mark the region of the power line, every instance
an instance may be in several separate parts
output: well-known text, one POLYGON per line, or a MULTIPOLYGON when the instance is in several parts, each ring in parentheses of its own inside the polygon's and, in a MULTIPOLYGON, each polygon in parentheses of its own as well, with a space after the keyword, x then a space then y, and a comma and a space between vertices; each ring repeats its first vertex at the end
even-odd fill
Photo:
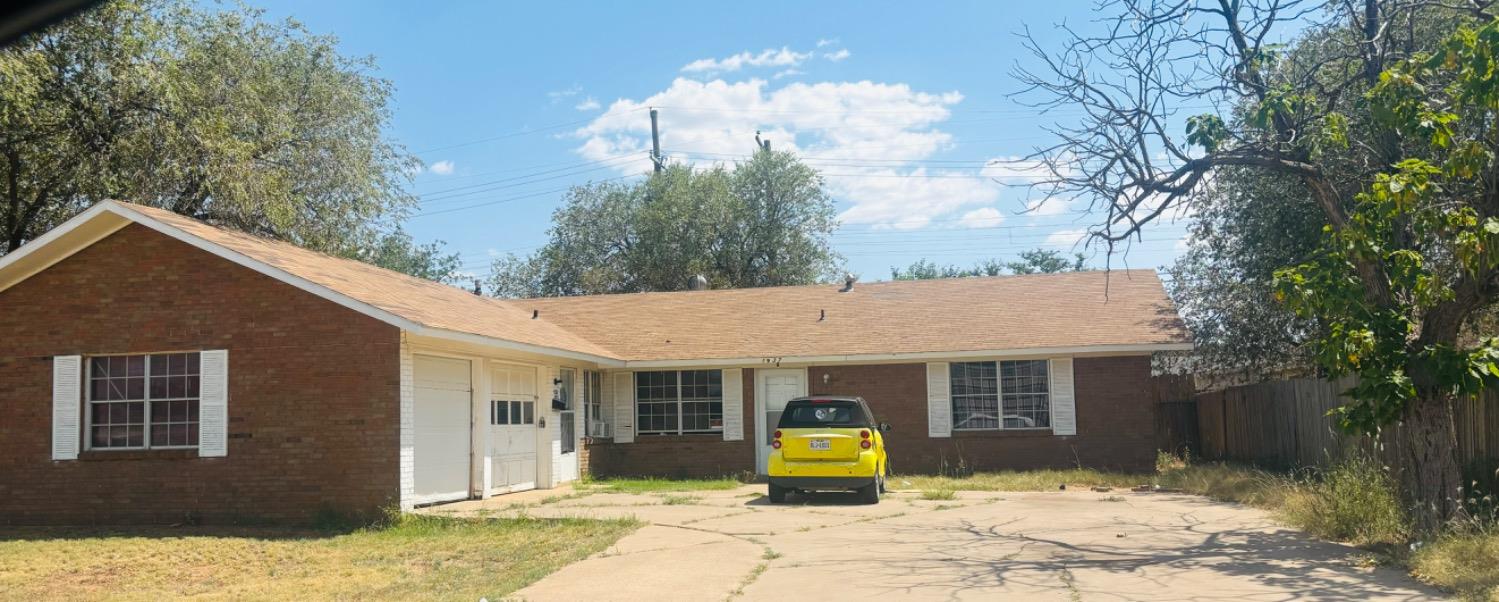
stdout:
MULTIPOLYGON (((519 130, 504 134, 443 146, 426 148, 414 151, 413 154, 419 154, 469 146, 505 139, 528 135, 532 135, 576 125, 580 125, 594 121, 603 116, 586 118, 543 126, 519 130)), ((644 109, 644 107, 625 111, 625 113, 634 112, 644 109)))
MULTIPOLYGON (((573 187, 568 186, 519 196, 500 199, 459 207, 447 208, 419 213, 409 216, 413 219, 467 210, 482 207, 513 202, 566 191, 573 187)), ((635 175, 624 175, 595 181, 604 182, 636 177, 635 175)))

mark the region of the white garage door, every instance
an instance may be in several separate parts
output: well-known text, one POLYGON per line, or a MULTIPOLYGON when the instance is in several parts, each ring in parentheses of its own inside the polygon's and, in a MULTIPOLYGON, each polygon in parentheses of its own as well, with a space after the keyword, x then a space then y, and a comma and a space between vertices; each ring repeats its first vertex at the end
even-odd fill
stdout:
POLYGON ((414 411, 415 433, 415 497, 420 504, 469 498, 469 464, 471 416, 470 365, 469 361, 418 355, 415 359, 415 398, 414 411))
POLYGON ((498 493, 535 488, 537 471, 537 369, 532 367, 496 364, 491 371, 491 393, 489 438, 492 492, 498 493))

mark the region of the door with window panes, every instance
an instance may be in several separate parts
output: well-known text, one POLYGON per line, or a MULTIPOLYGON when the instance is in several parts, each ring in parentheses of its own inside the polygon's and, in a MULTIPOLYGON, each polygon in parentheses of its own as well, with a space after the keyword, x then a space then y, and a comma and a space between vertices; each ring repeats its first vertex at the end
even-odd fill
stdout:
POLYGON ((505 491, 534 488, 536 484, 537 458, 537 427, 538 407, 537 368, 517 365, 494 364, 491 370, 489 421, 489 451, 492 490, 505 491))

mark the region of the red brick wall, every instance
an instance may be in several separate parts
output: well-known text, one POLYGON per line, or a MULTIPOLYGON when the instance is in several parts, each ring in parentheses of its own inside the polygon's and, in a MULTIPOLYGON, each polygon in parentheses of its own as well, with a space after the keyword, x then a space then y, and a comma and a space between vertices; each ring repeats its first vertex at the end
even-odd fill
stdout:
POLYGON ((0 294, 0 491, 0 524, 55 523, 305 521, 324 508, 346 513, 373 513, 398 495, 399 330, 140 226, 132 225, 0 294), (196 451, 83 452, 78 461, 51 461, 51 357, 57 355, 149 352, 200 349, 229 349, 229 448, 225 458, 196 458, 196 451))
POLYGON ((685 435, 675 436, 637 435, 633 443, 616 444, 607 439, 597 439, 588 448, 588 473, 594 477, 615 476, 651 476, 677 478, 705 478, 755 473, 754 370, 746 368, 743 372, 743 407, 744 441, 724 441, 720 434, 685 435))
MULTIPOLYGON (((894 427, 887 437, 893 470, 899 473, 936 473, 961 461, 977 470, 1022 469, 1077 466, 1127 470, 1149 470, 1154 466, 1156 448, 1155 409, 1158 384, 1150 375, 1149 356, 1075 359, 1075 376, 1078 435, 1065 437, 1053 436, 1048 432, 957 432, 950 438, 927 437, 926 364, 819 366, 808 368, 809 390, 814 395, 857 395, 866 398, 878 419, 894 427)), ((635 444, 616 444, 601 440, 590 446, 590 470, 594 476, 643 476, 696 477, 730 475, 754 470, 754 371, 745 369, 745 442, 725 442, 715 436, 637 437, 635 444)))
POLYGON ((955 432, 952 438, 929 438, 927 433, 925 364, 811 367, 809 389, 814 394, 863 396, 879 420, 893 425, 887 436, 892 470, 898 473, 933 473, 962 462, 977 470, 1023 469, 1077 466, 1130 470, 1149 470, 1154 464, 1156 443, 1154 429, 1155 401, 1148 357, 1079 358, 1075 362, 1076 410, 1078 418, 1078 435, 1065 437, 1053 436, 1048 432, 955 432))

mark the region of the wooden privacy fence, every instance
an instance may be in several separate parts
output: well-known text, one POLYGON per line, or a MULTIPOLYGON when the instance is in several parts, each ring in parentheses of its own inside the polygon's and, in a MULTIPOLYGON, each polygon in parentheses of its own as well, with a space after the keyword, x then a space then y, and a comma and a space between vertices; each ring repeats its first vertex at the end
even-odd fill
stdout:
MULTIPOLYGON (((1340 393, 1354 384, 1352 380, 1297 379, 1240 386, 1196 395, 1199 445, 1195 451, 1206 459, 1243 461, 1276 468, 1322 467, 1334 464, 1354 449, 1377 450, 1389 461, 1399 456, 1397 427, 1385 430, 1378 443, 1366 438, 1343 434, 1327 412, 1345 403, 1340 393)), ((1456 415, 1459 460, 1474 475, 1488 478, 1499 461, 1499 391, 1490 390, 1483 398, 1459 404, 1456 415)))

